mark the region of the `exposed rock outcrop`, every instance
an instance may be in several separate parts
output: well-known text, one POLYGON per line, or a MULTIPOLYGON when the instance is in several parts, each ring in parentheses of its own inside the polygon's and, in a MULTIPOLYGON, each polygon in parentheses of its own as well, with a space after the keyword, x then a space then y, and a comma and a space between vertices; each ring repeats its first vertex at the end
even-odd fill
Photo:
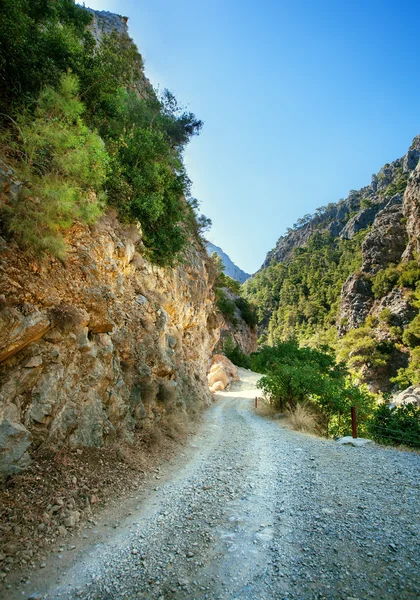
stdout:
MULTIPOLYGON (((219 314, 219 320, 220 338, 215 351, 222 352, 225 341, 230 337, 239 348, 246 354, 251 354, 257 350, 258 342, 258 334, 256 326, 249 326, 245 320, 240 309, 235 304, 235 309, 233 319, 229 320, 219 314)), ((227 288, 222 288, 227 299, 233 302, 240 300, 239 296, 227 288)))
POLYGON ((208 384, 211 392, 215 392, 224 390, 229 387, 232 382, 239 380, 238 369, 230 360, 223 355, 217 354, 212 357, 210 364, 208 376, 208 384))
POLYGON ((151 266, 142 256, 139 232, 134 228, 123 228, 112 214, 107 215, 91 230, 81 226, 74 226, 67 235, 70 248, 66 265, 52 259, 41 265, 19 251, 17 247, 2 240, 1 254, 0 309, 0 471, 10 475, 28 464, 28 452, 42 444, 81 446, 99 446, 117 437, 132 440, 134 429, 154 428, 166 413, 196 411, 210 399, 206 375, 208 359, 219 337, 218 320, 214 306, 214 297, 206 265, 205 252, 191 247, 185 265, 166 270, 151 266))

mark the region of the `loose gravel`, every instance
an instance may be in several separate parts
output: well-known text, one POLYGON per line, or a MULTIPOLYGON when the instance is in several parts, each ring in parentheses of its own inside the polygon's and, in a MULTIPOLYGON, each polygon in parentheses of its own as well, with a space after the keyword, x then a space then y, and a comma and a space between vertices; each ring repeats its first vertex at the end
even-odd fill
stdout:
POLYGON ((419 552, 419 485, 420 455, 372 445, 356 448, 290 431, 253 413, 256 376, 240 369, 242 381, 234 390, 219 394, 217 403, 208 411, 200 431, 191 443, 189 458, 137 504, 129 521, 118 525, 108 540, 81 552, 72 568, 56 582, 45 582, 44 589, 33 591, 37 598, 99 600, 169 599, 330 600, 382 599, 387 600, 416 600, 420 597, 419 552))

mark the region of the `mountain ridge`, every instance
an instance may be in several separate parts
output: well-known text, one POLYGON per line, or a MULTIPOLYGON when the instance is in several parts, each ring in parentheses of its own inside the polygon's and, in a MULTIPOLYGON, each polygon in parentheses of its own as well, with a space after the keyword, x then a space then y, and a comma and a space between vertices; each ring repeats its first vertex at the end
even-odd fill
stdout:
POLYGON ((210 242, 206 242, 206 248, 209 255, 215 252, 219 255, 225 268, 225 274, 234 279, 238 281, 242 284, 252 275, 245 272, 237 266, 225 252, 218 246, 210 242))

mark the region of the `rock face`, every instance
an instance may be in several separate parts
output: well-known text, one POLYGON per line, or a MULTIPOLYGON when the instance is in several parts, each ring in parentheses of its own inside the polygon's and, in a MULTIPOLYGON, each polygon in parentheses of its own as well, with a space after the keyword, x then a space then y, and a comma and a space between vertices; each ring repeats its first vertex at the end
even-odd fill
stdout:
MULTIPOLYGON (((216 351, 221 352, 227 338, 231 337, 235 343, 244 353, 249 354, 256 352, 258 345, 258 334, 256 326, 250 327, 243 318, 241 310, 236 306, 235 310, 233 322, 225 319, 222 315, 218 316, 220 335, 219 341, 215 349, 216 351)), ((223 288, 223 292, 228 299, 234 302, 240 298, 228 288, 223 288)))
POLYGON ((210 399, 206 375, 208 359, 219 337, 218 320, 214 306, 214 295, 209 278, 204 251, 192 248, 184 265, 172 270, 165 270, 152 266, 142 257, 140 235, 135 228, 123 228, 112 214, 108 214, 92 230, 79 226, 72 227, 67 238, 70 248, 66 265, 52 259, 41 265, 19 251, 16 246, 1 239, 0 324, 0 470, 3 475, 13 474, 29 463, 28 451, 43 444, 82 446, 98 446, 117 438, 132 440, 134 430, 156 427, 165 414, 175 411, 196 411, 210 399))
POLYGON ((206 246, 208 254, 210 255, 215 252, 219 255, 225 268, 225 274, 235 280, 239 281, 242 285, 251 275, 245 272, 236 265, 233 262, 227 254, 219 247, 209 242, 207 242, 206 246))
POLYGON ((404 390, 393 397, 390 406, 393 407, 397 407, 409 404, 414 404, 420 407, 420 386, 411 386, 404 390))
MULTIPOLYGON (((384 209, 399 204, 408 220, 407 225, 407 231, 410 238, 416 237, 418 243, 420 233, 418 208, 416 204, 415 179, 420 177, 420 173, 417 166, 420 154, 420 135, 413 139, 412 145, 404 157, 384 166, 377 175, 373 175, 371 184, 357 191, 352 190, 347 198, 335 204, 332 203, 315 213, 304 218, 292 229, 285 235, 280 237, 274 249, 269 252, 261 268, 269 266, 273 262, 284 262, 290 260, 295 249, 306 245, 312 235, 316 232, 328 232, 334 237, 339 236, 350 240, 360 230, 365 229, 373 224, 378 213, 384 209), (404 183, 409 179, 403 206, 401 193, 395 193, 400 187, 404 187, 404 183)), ((393 223, 397 222, 390 217, 393 223)))

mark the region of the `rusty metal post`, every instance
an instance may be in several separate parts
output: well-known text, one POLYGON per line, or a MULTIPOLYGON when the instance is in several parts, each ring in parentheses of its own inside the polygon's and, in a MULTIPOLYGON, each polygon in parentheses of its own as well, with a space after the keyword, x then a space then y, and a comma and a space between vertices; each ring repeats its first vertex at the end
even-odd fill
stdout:
POLYGON ((353 438, 357 438, 357 426, 356 411, 356 407, 352 405, 351 410, 352 430, 352 436, 353 438))
POLYGON ((258 407, 258 397, 255 397, 255 409, 259 408, 258 407))

